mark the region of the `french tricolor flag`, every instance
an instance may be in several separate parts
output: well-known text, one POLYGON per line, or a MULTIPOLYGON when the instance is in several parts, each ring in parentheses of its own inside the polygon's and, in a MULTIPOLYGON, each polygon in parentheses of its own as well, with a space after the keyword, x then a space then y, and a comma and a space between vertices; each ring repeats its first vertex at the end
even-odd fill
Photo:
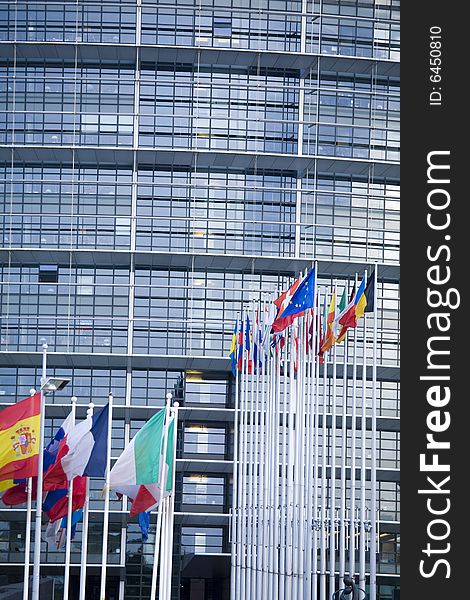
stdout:
POLYGON ((45 474, 50 466, 55 463, 62 440, 68 435, 73 428, 73 414, 70 413, 61 426, 55 435, 44 450, 43 459, 43 470, 45 474))
POLYGON ((44 478, 43 487, 44 491, 50 491, 64 488, 71 479, 76 476, 104 477, 106 469, 107 447, 107 436, 109 413, 109 405, 107 404, 98 412, 82 421, 67 432, 64 431, 64 436, 59 443, 56 460, 47 471, 44 478))

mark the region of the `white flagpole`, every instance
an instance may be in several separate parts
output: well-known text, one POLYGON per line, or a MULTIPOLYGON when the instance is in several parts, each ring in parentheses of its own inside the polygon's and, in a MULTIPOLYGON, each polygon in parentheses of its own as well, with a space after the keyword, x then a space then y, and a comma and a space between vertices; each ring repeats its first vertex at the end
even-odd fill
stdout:
POLYGON ((279 376, 279 362, 278 357, 275 360, 274 375, 270 383, 268 411, 269 415, 269 430, 267 463, 268 483, 268 510, 269 536, 268 541, 269 549, 268 560, 269 580, 268 595, 273 598, 278 596, 279 582, 274 565, 276 564, 278 569, 278 550, 276 546, 276 532, 277 524, 275 520, 276 508, 278 501, 278 489, 276 485, 276 476, 275 472, 276 458, 276 453, 280 452, 276 441, 277 433, 276 412, 277 392, 279 376))
POLYGON ((320 294, 318 290, 316 300, 315 323, 315 336, 313 342, 313 350, 314 354, 313 359, 314 363, 313 380, 313 395, 314 437, 313 468, 313 505, 312 509, 313 523, 312 557, 313 561, 312 572, 312 582, 313 600, 317 600, 318 596, 318 536, 320 530, 318 526, 319 521, 318 512, 318 485, 319 481, 318 472, 319 427, 319 418, 320 406, 319 402, 320 360, 319 354, 320 350, 321 329, 320 302, 320 294))
MULTIPOLYGON (((86 485, 86 494, 85 503, 83 509, 82 539, 81 550, 80 582, 79 596, 79 600, 86 600, 86 583, 87 561, 88 532, 89 522, 90 489, 90 478, 87 476, 86 485)), ((87 412, 87 418, 93 416, 93 410, 94 406, 93 402, 90 402, 87 412)))
MULTIPOLYGON (((179 402, 175 402, 173 406, 174 432, 174 437, 173 439, 174 443, 173 454, 172 477, 173 488, 170 493, 169 501, 168 536, 168 567, 167 572, 168 578, 167 595, 166 600, 171 600, 172 563, 173 561, 173 547, 174 525, 174 495, 176 471, 176 460, 177 438, 178 412, 179 402)), ((164 459, 166 461, 166 454, 164 459)))
POLYGON ((311 526, 308 520, 309 506, 311 506, 311 487, 309 487, 309 478, 311 467, 311 455, 308 454, 310 446, 311 438, 310 420, 309 418, 311 407, 309 400, 310 365, 309 361, 310 357, 307 353, 307 346, 309 342, 309 334, 310 316, 307 310, 304 316, 303 349, 302 381, 303 423, 303 433, 300 450, 303 456, 302 494, 301 493, 302 508, 301 519, 302 517, 301 551, 301 586, 303 597, 307 595, 310 597, 311 592, 307 584, 307 552, 311 551, 310 543, 311 541, 311 526))
MULTIPOLYGON (((356 424, 356 398, 357 392, 356 388, 357 382, 357 328, 354 328, 353 345, 353 362, 352 385, 352 399, 351 422, 351 456, 350 479, 350 488, 351 492, 350 501, 350 509, 349 513, 350 517, 349 564, 349 573, 351 578, 355 578, 355 570, 356 566, 355 555, 356 541, 355 537, 356 531, 356 524, 355 522, 356 516, 356 433, 357 429, 356 424)), ((356 273, 355 282, 355 291, 357 294, 357 288, 358 282, 356 273)))
MULTIPOLYGON (((245 414, 245 392, 246 382, 244 365, 245 365, 244 349, 242 349, 241 356, 240 390, 239 403, 239 441, 237 489, 237 538, 236 561, 237 566, 236 571, 236 593, 235 600, 242 594, 242 564, 243 542, 242 538, 243 526, 242 522, 244 515, 242 504, 243 496, 243 462, 244 442, 245 438, 244 434, 245 414)), ((242 341, 242 348, 244 348, 245 324, 245 312, 242 310, 240 329, 242 341)), ((237 353, 239 348, 237 343, 237 353)))
POLYGON ((348 340, 344 339, 343 370, 343 383, 342 406, 341 429, 341 476, 340 515, 339 548, 339 583, 341 587, 346 570, 345 564, 346 554, 346 472, 347 450, 347 414, 348 366, 348 340))
POLYGON ((23 600, 28 600, 29 594, 29 575, 30 563, 31 529, 32 496, 32 478, 28 478, 26 483, 27 497, 27 510, 26 519, 25 542, 25 554, 24 577, 23 600))
POLYGON ((305 594, 307 598, 312 598, 312 563, 313 541, 316 536, 313 520, 317 518, 314 510, 316 491, 315 456, 316 452, 315 445, 315 423, 317 418, 315 404, 316 385, 315 376, 316 371, 317 335, 317 321, 318 317, 317 298, 317 285, 318 273, 317 264, 315 261, 314 306, 311 316, 312 334, 312 340, 310 345, 309 331, 310 327, 308 326, 307 335, 307 343, 309 347, 308 372, 307 370, 308 382, 307 397, 308 401, 307 456, 307 484, 306 489, 307 511, 307 527, 305 581, 306 585, 305 594))
POLYGON ((264 455, 265 461, 263 467, 263 558, 263 598, 269 598, 272 594, 272 576, 270 573, 271 564, 270 559, 270 530, 271 526, 269 505, 270 501, 270 461, 272 456, 271 447, 271 415, 270 404, 274 386, 278 376, 279 363, 275 351, 269 365, 269 377, 266 383, 263 401, 264 419, 264 455))
MULTIPOLYGON (((63 600, 68 600, 69 594, 70 566, 71 535, 72 526, 71 526, 73 507, 73 476, 68 485, 68 496, 67 519, 66 539, 65 556, 64 583, 64 591, 63 600)), ((71 402, 72 407, 71 412, 72 416, 71 425, 75 426, 76 406, 77 398, 72 395, 71 402)))
POLYGON ((286 600, 297 600, 293 594, 293 566, 294 502, 294 479, 293 475, 294 467, 294 404, 296 391, 294 373, 294 333, 291 327, 288 349, 289 351, 289 380, 288 384, 289 388, 288 413, 288 440, 287 449, 288 453, 287 476, 287 533, 286 538, 287 542, 286 563, 286 600))
MULTIPOLYGON (((172 495, 163 499, 164 506, 163 511, 164 517, 163 521, 164 525, 161 538, 161 554, 160 577, 160 589, 159 596, 160 600, 169 600, 171 595, 171 577, 172 555, 172 541, 173 537, 172 532, 173 519, 171 514, 172 510, 172 495)), ((166 436, 164 440, 164 444, 163 455, 161 461, 162 469, 164 469, 166 462, 166 457, 168 446, 168 429, 170 422, 166 429, 166 436)), ((161 479, 161 490, 162 496, 166 489, 166 477, 163 475, 161 479)), ((175 455, 174 457, 173 466, 175 465, 175 455)), ((171 394, 169 401, 171 403, 171 394)), ((175 450, 174 446, 173 455, 175 450)))
POLYGON ((301 460, 299 453, 299 421, 300 417, 299 410, 299 403, 300 387, 298 346, 299 330, 298 318, 292 325, 293 334, 292 345, 292 354, 291 358, 293 365, 293 395, 291 396, 292 412, 292 435, 291 440, 292 446, 290 451, 292 455, 292 526, 292 598, 299 598, 298 574, 299 570, 298 560, 299 548, 299 531, 300 527, 299 518, 299 483, 300 473, 299 464, 301 460))
POLYGON ((246 593, 247 571, 247 503, 246 499, 247 487, 248 430, 248 386, 249 382, 248 371, 249 357, 247 353, 246 338, 247 340, 247 322, 246 315, 249 313, 245 312, 244 320, 243 343, 243 353, 244 357, 243 366, 243 376, 244 378, 242 411, 243 415, 243 449, 241 462, 242 472, 242 496, 240 510, 241 508, 241 583, 239 593, 244 599, 246 593))
POLYGON ((288 526, 287 515, 287 482, 288 450, 288 424, 289 402, 289 389, 288 385, 289 371, 289 330, 285 330, 284 336, 285 338, 284 350, 279 347, 278 354, 273 357, 274 368, 273 372, 275 377, 280 379, 281 375, 281 365, 282 363, 283 391, 282 438, 281 474, 280 507, 280 557, 279 562, 280 566, 279 589, 279 598, 285 598, 287 593, 287 545, 288 541, 287 530, 288 526))
MULTIPOLYGON (((163 504, 163 498, 160 496, 158 507, 156 529, 155 536, 154 557, 152 573, 151 586, 150 600, 155 600, 156 594, 157 578, 160 554, 159 554, 162 535, 163 504)), ((159 481, 162 482, 163 469, 164 461, 166 456, 167 440, 167 429, 169 421, 169 417, 172 394, 168 393, 166 397, 165 415, 164 420, 163 433, 164 437, 163 442, 163 460, 161 459, 159 474, 159 481)), ((160 583, 159 596, 161 599, 161 585, 160 583)))
POLYGON ((289 351, 290 345, 290 330, 286 329, 283 334, 284 336, 284 347, 281 349, 279 340, 278 356, 274 356, 274 377, 280 377, 282 363, 283 391, 283 419, 282 434, 283 440, 282 463, 281 496, 281 500, 280 504, 281 510, 280 560, 280 570, 281 576, 279 584, 279 591, 280 597, 286 598, 287 594, 288 578, 287 574, 288 536, 288 436, 289 402, 289 393, 290 355, 289 351))
POLYGON ((371 522, 370 563, 370 590, 369 595, 371 600, 376 600, 376 581, 377 541, 378 537, 377 526, 378 515, 377 506, 377 432, 376 428, 377 422, 377 397, 376 393, 377 381, 377 323, 378 301, 378 265, 375 263, 374 276, 374 305, 373 328, 373 357, 372 380, 372 405, 371 418, 372 422, 371 433, 372 440, 371 457, 371 522))
POLYGON ((40 407, 40 419, 39 442, 37 494, 36 501, 35 530, 34 557, 32 591, 32 600, 39 600, 40 570, 41 548, 42 505, 43 485, 43 463, 44 441, 45 415, 45 393, 43 390, 46 380, 47 356, 47 344, 43 344, 41 388, 40 407))
POLYGON ((274 544, 274 559, 272 567, 273 573, 273 597, 276 598, 280 597, 279 593, 280 587, 280 578, 279 574, 280 566, 280 554, 279 550, 280 536, 280 477, 279 473, 280 463, 280 437, 281 433, 280 426, 281 402, 281 392, 280 369, 281 363, 280 354, 274 358, 274 369, 273 386, 275 391, 273 423, 274 431, 274 442, 272 450, 273 459, 274 493, 273 501, 274 505, 273 512, 274 544))
POLYGON ((262 330, 261 324, 264 322, 265 312, 265 303, 258 301, 257 305, 258 311, 256 338, 258 350, 257 354, 256 375, 256 388, 254 412, 255 417, 254 422, 254 444, 253 455, 254 459, 253 488, 252 538, 252 543, 254 547, 253 556, 253 560, 252 587, 251 594, 255 600, 258 596, 258 587, 260 578, 261 558, 261 548, 259 541, 260 527, 258 527, 260 520, 259 484, 260 450, 260 417, 261 413, 260 404, 260 379, 264 378, 264 370, 265 362, 262 358, 263 354, 262 342, 259 341, 262 330))
MULTIPOLYGON (((336 516, 336 500, 335 496, 336 492, 336 394, 337 384, 336 380, 337 364, 337 346, 334 342, 333 351, 332 384, 331 391, 331 433, 330 454, 331 458, 330 473, 330 519, 329 564, 329 596, 331 597, 335 590, 336 551, 336 528, 335 524, 336 516)), ((334 308, 333 333, 335 336, 334 325, 336 318, 337 286, 335 280, 334 287, 334 308)))
POLYGON ((296 426, 298 430, 298 471, 299 475, 298 482, 298 550, 297 576, 298 598, 304 598, 304 573, 305 541, 306 533, 305 528, 306 506, 305 497, 306 457, 305 452, 306 414, 305 388, 306 355, 305 334, 307 323, 307 316, 298 317, 299 325, 299 338, 297 362, 298 366, 297 374, 298 400, 297 421, 296 426))
POLYGON ((160 540, 160 553, 161 557, 160 564, 160 588, 158 594, 159 600, 165 600, 168 594, 168 549, 168 502, 169 498, 163 498, 162 502, 163 506, 162 533, 160 540))
POLYGON ((268 584, 268 552, 267 545, 269 537, 266 506, 267 502, 267 462, 269 457, 268 444, 268 431, 267 433, 268 417, 267 410, 272 370, 272 361, 266 363, 264 375, 262 380, 261 403, 261 411, 260 415, 261 423, 260 467, 260 521, 259 526, 261 530, 261 561, 260 586, 260 598, 264 598, 267 594, 268 584))
POLYGON ((247 560, 246 583, 246 600, 251 600, 252 589, 255 572, 253 566, 255 548, 254 548, 253 507, 253 482, 254 458, 253 454, 254 438, 254 403, 256 383, 256 367, 254 359, 254 348, 257 332, 257 328, 255 316, 255 307, 254 302, 251 305, 251 330, 252 334, 250 344, 252 365, 250 381, 249 408, 249 425, 247 473, 247 529, 246 536, 247 560))
MULTIPOLYGON (((327 491, 327 480, 326 476, 327 466, 327 400, 327 387, 328 355, 326 352, 324 356, 323 383, 323 399, 322 422, 322 462, 321 485, 320 528, 320 600, 326 600, 326 513, 327 491)), ((324 301, 326 306, 326 291, 324 301)))
MULTIPOLYGON (((31 537, 32 497, 32 478, 28 478, 26 483, 27 499, 26 527, 25 530, 25 556, 24 573, 23 596, 23 600, 28 600, 29 596, 29 583, 30 559, 31 537)), ((30 389, 30 396, 34 396, 36 393, 36 389, 30 389)))
POLYGON ((100 598, 100 600, 105 600, 106 586, 107 551, 108 545, 109 515, 109 504, 110 500, 109 495, 111 456, 112 423, 112 416, 113 396, 110 392, 108 398, 109 405, 108 418, 107 441, 106 472, 103 523, 103 540, 101 564, 100 598))
MULTIPOLYGON (((238 433, 239 417, 239 378, 238 365, 236 365, 235 378, 235 395, 234 418, 234 440, 233 444, 234 452, 233 468, 232 505, 232 521, 231 534, 232 538, 231 543, 231 595, 230 593, 231 600, 236 600, 236 575, 237 549, 238 517, 237 497, 238 491, 238 449, 239 437, 238 433)), ((236 336, 235 361, 238 362, 238 354, 239 316, 237 313, 236 321, 237 325, 236 330, 236 336)))
POLYGON ((303 598, 303 552, 305 535, 304 526, 304 497, 303 499, 305 458, 304 445, 304 421, 305 417, 304 386, 303 382, 305 357, 303 352, 304 318, 299 316, 296 321, 298 341, 294 346, 295 356, 294 360, 297 365, 296 379, 295 416, 295 441, 294 490, 294 559, 293 563, 294 583, 294 597, 303 598))
POLYGON ((303 446, 302 450, 305 456, 305 462, 303 500, 305 514, 304 515, 304 538, 303 569, 303 578, 304 594, 311 598, 311 560, 312 538, 312 483, 311 479, 312 463, 312 429, 311 414, 312 410, 311 395, 311 353, 309 347, 309 333, 311 318, 308 310, 305 314, 304 341, 305 350, 304 361, 304 387, 305 401, 304 405, 305 411, 305 428, 303 446))
MULTIPOLYGON (((366 316, 364 313, 363 320, 363 352, 362 375, 362 401, 361 424, 361 458, 360 501, 359 540, 359 587, 365 590, 365 560, 366 546, 365 542, 366 498, 366 431, 367 419, 366 408, 367 358, 367 329, 366 316)), ((364 277, 364 281, 367 282, 367 271, 365 271, 364 277)))
MULTIPOLYGON (((256 592, 256 598, 263 598, 265 571, 265 553, 264 551, 267 527, 265 516, 265 501, 264 499, 266 466, 265 462, 267 458, 266 453, 266 434, 265 417, 266 413, 265 406, 265 398, 267 382, 269 382, 271 365, 266 352, 264 343, 263 346, 263 361, 260 396, 258 405, 259 413, 258 425, 259 427, 259 466, 258 497, 258 523, 257 528, 258 550, 258 559, 257 564, 258 572, 256 592)), ((264 331, 263 341, 266 342, 266 335, 269 341, 269 333, 264 331)), ((264 325, 265 328, 270 327, 269 323, 267 320, 264 325)), ((265 320, 267 315, 263 313, 265 320)))
POLYGON ((166 598, 167 576, 166 568, 167 556, 167 546, 168 524, 168 505, 167 498, 161 498, 162 510, 162 523, 160 545, 160 556, 161 556, 159 568, 160 573, 159 592, 158 596, 159 600, 163 600, 166 598))
POLYGON ((255 304, 256 309, 255 314, 256 322, 253 331, 253 371, 255 378, 256 385, 254 393, 254 402, 253 406, 254 420, 252 427, 254 428, 253 435, 253 450, 252 455, 253 459, 252 468, 252 486, 253 490, 252 503, 252 522, 251 526, 252 530, 251 539, 252 551, 251 598, 256 598, 256 594, 258 579, 258 566, 259 548, 257 542, 257 531, 259 519, 258 484, 258 449, 259 427, 259 385, 260 371, 259 367, 261 347, 259 339, 261 312, 261 306, 259 300, 255 304), (254 355, 254 347, 255 341, 257 346, 256 357, 257 364, 255 364, 254 355))

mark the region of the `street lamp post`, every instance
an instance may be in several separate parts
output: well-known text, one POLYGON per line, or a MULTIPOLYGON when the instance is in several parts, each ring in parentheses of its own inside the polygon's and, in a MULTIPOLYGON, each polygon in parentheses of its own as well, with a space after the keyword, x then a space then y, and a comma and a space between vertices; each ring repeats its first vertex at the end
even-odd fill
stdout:
POLYGON ((45 396, 49 393, 62 390, 71 380, 67 378, 46 377, 47 359, 47 344, 43 344, 42 349, 42 371, 41 382, 40 415, 39 447, 38 464, 38 474, 36 504, 35 527, 34 561, 33 570, 32 593, 32 600, 39 600, 40 576, 41 531, 42 519, 43 472, 44 433, 45 415, 45 396))

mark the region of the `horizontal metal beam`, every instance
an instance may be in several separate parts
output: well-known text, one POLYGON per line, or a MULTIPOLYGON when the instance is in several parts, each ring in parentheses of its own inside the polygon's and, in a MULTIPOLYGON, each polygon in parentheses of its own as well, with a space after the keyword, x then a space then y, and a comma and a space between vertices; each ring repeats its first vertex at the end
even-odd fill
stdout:
MULTIPOLYGON (((71 264, 76 267, 94 267, 98 268, 115 267, 130 268, 132 262, 136 268, 167 268, 171 270, 182 270, 186 269, 216 272, 276 274, 291 276, 310 266, 315 258, 297 258, 290 256, 264 256, 195 252, 138 251, 101 249, 61 248, 13 248, 0 248, 0 264, 8 264, 12 266, 50 264, 67 267, 71 264)), ((370 267, 370 263, 359 261, 346 261, 345 260, 317 258, 319 276, 337 278, 352 277, 370 267)), ((399 265, 395 264, 378 263, 379 280, 394 283, 399 282, 399 265)))
POLYGON ((203 458, 199 459, 194 459, 182 458, 176 460, 176 472, 183 472, 206 473, 233 473, 233 461, 229 460, 207 460, 203 458))
MULTIPOLYGON (((138 168, 184 167, 201 169, 214 168, 241 170, 253 170, 286 171, 301 176, 316 169, 317 174, 341 174, 368 177, 372 172, 375 178, 387 178, 399 181, 399 161, 373 160, 344 157, 327 157, 319 155, 305 155, 259 152, 255 153, 224 150, 145 148, 140 148, 135 151, 138 168)), ((0 162, 10 163, 12 159, 12 151, 14 163, 69 164, 73 163, 77 166, 86 166, 95 165, 129 168, 133 167, 134 153, 133 147, 101 146, 74 146, 57 144, 53 145, 0 145, 0 162)))
MULTIPOLYGON (((288 51, 273 51, 230 48, 217 48, 176 45, 143 45, 139 47, 141 65, 169 64, 193 66, 196 62, 202 66, 209 65, 224 67, 230 66, 252 68, 297 70, 302 77, 320 66, 320 70, 369 75, 376 69, 377 76, 384 77, 398 78, 400 71, 399 61, 390 59, 333 55, 318 53, 304 53, 288 51)), ((137 46, 133 44, 89 43, 52 42, 2 41, 0 45, 0 57, 11 60, 15 57, 14 48, 16 44, 16 60, 74 61, 76 48, 79 63, 98 63, 109 64, 126 63, 135 66, 137 59, 137 46)))
MULTIPOLYGON (((231 371, 231 363, 228 358, 207 356, 171 355, 150 355, 89 353, 72 352, 68 353, 50 351, 48 355, 48 368, 81 369, 134 369, 180 371, 202 371, 206 373, 224 373, 228 376, 231 371)), ((42 359, 42 352, 10 351, 0 351, 0 366, 9 367, 25 367, 40 368, 42 359)), ((400 374, 398 367, 378 364, 377 369, 377 380, 398 381, 400 374)), ((342 377, 342 364, 337 366, 337 377, 342 377)), ((362 378, 362 368, 358 365, 357 370, 357 377, 362 378)), ((352 365, 348 365, 348 375, 352 377, 352 365)), ((328 375, 331 376, 332 365, 328 365, 328 375)))

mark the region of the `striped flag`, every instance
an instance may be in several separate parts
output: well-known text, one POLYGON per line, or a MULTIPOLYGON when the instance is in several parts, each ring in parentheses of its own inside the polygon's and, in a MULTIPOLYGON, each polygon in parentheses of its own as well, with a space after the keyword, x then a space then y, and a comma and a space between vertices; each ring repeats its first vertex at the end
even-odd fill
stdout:
POLYGON ((121 454, 110 473, 110 486, 116 493, 125 495, 132 499, 131 516, 152 510, 157 505, 161 498, 170 494, 173 488, 173 468, 175 437, 174 419, 171 419, 167 429, 167 449, 165 463, 161 465, 164 446, 164 427, 165 409, 161 409, 144 425, 121 454))
POLYGON ((37 475, 38 467, 40 424, 40 411, 41 397, 40 392, 2 410, 0 414, 0 481, 6 480, 27 478, 37 475))
POLYGON ((336 340, 333 326, 335 319, 335 298, 336 294, 333 292, 331 299, 326 321, 326 336, 321 348, 322 352, 329 351, 333 346, 336 340))
POLYGON ((76 476, 104 477, 106 469, 107 449, 107 434, 109 414, 109 403, 99 411, 73 427, 68 434, 64 436, 59 445, 56 461, 45 474, 43 489, 48 491, 66 488, 67 482, 76 476))

